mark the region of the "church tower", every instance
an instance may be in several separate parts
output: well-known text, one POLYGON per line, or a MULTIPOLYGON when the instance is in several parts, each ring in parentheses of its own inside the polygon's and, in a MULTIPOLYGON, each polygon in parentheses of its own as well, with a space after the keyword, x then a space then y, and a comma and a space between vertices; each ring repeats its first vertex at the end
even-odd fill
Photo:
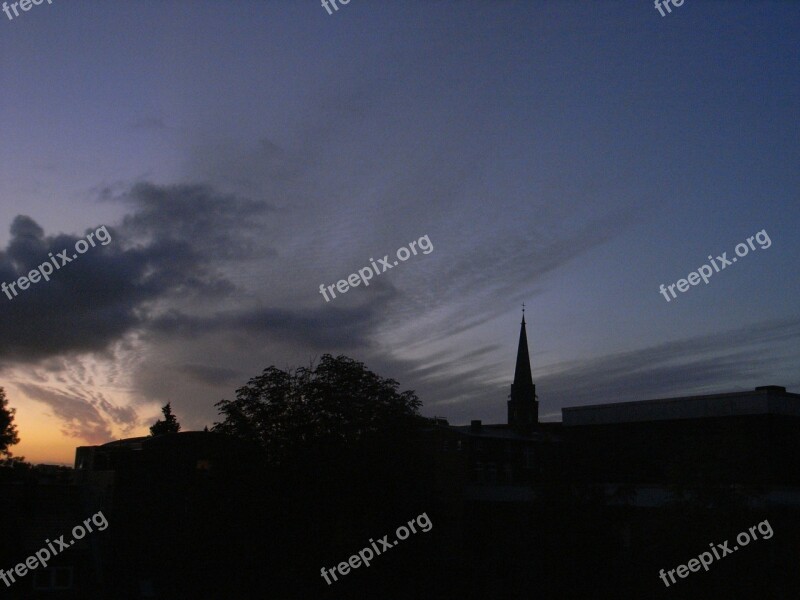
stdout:
POLYGON ((538 403, 532 378, 526 332, 526 325, 524 317, 524 305, 514 377, 508 402, 508 425, 520 433, 527 434, 538 424, 538 403))

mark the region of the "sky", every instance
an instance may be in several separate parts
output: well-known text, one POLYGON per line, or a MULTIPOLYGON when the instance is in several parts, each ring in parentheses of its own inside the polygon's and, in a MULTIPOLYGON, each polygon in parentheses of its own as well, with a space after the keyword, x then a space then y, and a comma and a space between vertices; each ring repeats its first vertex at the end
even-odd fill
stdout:
POLYGON ((185 431, 211 426, 219 417, 214 405, 272 364, 283 369, 307 365, 325 354, 346 354, 419 394, 425 415, 445 417, 450 423, 505 422, 523 303, 541 420, 560 420, 561 407, 748 389, 773 383, 800 393, 800 288, 798 284, 800 208, 800 3, 689 0, 662 17, 651 2, 352 0, 331 14, 315 0, 110 2, 53 0, 0 22, 0 282, 11 284, 54 256, 53 276, 0 295, 0 380, 16 413, 21 442, 11 450, 30 461, 72 464, 76 447, 145 434, 169 401, 185 431), (741 242, 747 254, 685 291, 659 292, 725 253, 730 261, 741 242), (346 291, 319 292, 388 255, 389 269, 346 291), (413 242, 427 249, 395 264, 396 250, 413 242))

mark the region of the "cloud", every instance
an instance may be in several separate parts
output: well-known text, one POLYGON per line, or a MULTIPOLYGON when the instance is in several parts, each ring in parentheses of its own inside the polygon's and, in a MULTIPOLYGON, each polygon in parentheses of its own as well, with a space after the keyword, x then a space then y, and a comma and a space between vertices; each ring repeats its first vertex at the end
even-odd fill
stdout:
POLYGON ((116 407, 102 398, 91 399, 77 395, 69 394, 42 386, 28 383, 17 383, 16 386, 29 398, 47 405, 52 411, 54 416, 61 421, 62 433, 68 436, 82 439, 92 444, 106 443, 112 439, 111 423, 116 423, 131 426, 136 422, 136 414, 133 409, 116 407))
POLYGON ((231 385, 236 385, 246 378, 239 370, 216 367, 210 365, 192 364, 185 364, 177 367, 176 371, 187 375, 201 383, 212 386, 231 385))
MULTIPOLYGON (((569 230, 556 234, 548 230, 548 226, 536 227, 517 232, 511 229, 494 231, 484 243, 480 240, 467 246, 459 245, 452 257, 442 263, 434 277, 430 277, 415 289, 410 299, 404 297, 397 309, 392 311, 392 325, 406 324, 410 315, 439 307, 438 318, 435 323, 426 323, 425 334, 429 341, 441 340, 477 327, 507 312, 509 307, 530 299, 546 276, 593 251, 614 238, 630 223, 633 213, 623 210, 573 226, 569 230)), ((438 249, 440 253, 446 248, 441 243, 438 249)), ((435 246, 438 240, 432 237, 435 246)))
POLYGON ((214 260, 253 258, 257 246, 254 239, 262 232, 258 226, 262 217, 275 209, 268 203, 219 192, 210 186, 201 184, 157 185, 147 182, 140 182, 133 185, 129 191, 115 196, 106 193, 104 197, 130 205, 134 210, 123 219, 121 227, 129 236, 148 240, 152 243, 170 241, 191 250, 192 257, 214 260))
POLYGON ((149 329, 162 335, 192 338, 220 333, 227 333, 259 339, 292 339, 305 345, 311 350, 327 351, 331 348, 351 349, 369 347, 370 336, 381 320, 380 309, 385 297, 392 295, 391 288, 385 288, 385 292, 373 296, 366 305, 353 308, 343 308, 324 306, 314 309, 265 308, 243 309, 215 313, 205 316, 195 316, 174 312, 155 319, 149 329))
POLYGON ((690 337, 680 340, 601 357, 577 364, 556 366, 557 372, 537 378, 537 390, 548 407, 573 406, 751 389, 758 385, 796 385, 796 379, 785 380, 786 375, 794 372, 792 365, 796 364, 798 342, 800 338, 800 319, 783 319, 764 322, 720 333, 690 337), (779 360, 781 347, 787 351, 786 361, 779 360))
MULTIPOLYGON (((107 197, 126 203, 134 208, 119 225, 107 227, 111 240, 106 246, 98 244, 54 272, 48 281, 41 280, 11 299, 0 294, 0 335, 4 342, 0 348, 0 360, 7 363, 36 361, 68 353, 101 351, 130 332, 143 329, 167 307, 224 298, 236 289, 219 268, 221 263, 235 258, 250 259, 262 245, 255 242, 261 219, 272 210, 266 203, 217 192, 208 186, 196 185, 159 186, 148 183, 138 183, 121 195, 107 197)), ((31 217, 20 215, 11 224, 11 238, 5 251, 0 251, 0 282, 11 283, 65 249, 69 259, 80 237, 64 234, 46 236, 42 229, 31 217)))

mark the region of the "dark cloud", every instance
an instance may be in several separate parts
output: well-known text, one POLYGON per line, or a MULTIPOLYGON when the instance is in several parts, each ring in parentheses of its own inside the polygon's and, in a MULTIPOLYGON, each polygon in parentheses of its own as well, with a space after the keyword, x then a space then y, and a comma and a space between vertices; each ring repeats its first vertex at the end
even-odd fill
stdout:
POLYGON ((216 192, 208 186, 158 186, 148 183, 140 183, 115 198, 132 206, 134 211, 119 225, 106 227, 111 240, 106 246, 99 243, 74 259, 75 243, 82 238, 65 234, 46 236, 42 228, 28 216, 17 216, 11 226, 11 238, 5 251, 0 251, 0 282, 12 283, 66 249, 70 262, 53 271, 49 281, 38 281, 12 299, 0 294, 0 334, 4 342, 0 348, 0 358, 8 362, 35 361, 65 353, 103 350, 129 332, 146 327, 153 317, 177 302, 220 299, 236 289, 219 268, 220 261, 253 257, 256 245, 254 240, 262 217, 272 209, 264 203, 216 192))
POLYGON ((113 197, 126 203, 133 208, 133 212, 124 218, 121 227, 128 235, 149 240, 153 243, 167 241, 191 247, 193 256, 213 260, 254 258, 257 248, 262 256, 264 248, 257 245, 255 239, 264 232, 258 227, 259 219, 274 209, 265 202, 241 198, 232 194, 223 194, 207 185, 190 185, 186 184, 161 186, 146 182, 141 182, 134 185, 129 192, 113 197))
POLYGON ((227 333, 259 339, 291 339, 304 345, 311 351, 328 351, 332 348, 344 349, 365 348, 370 345, 370 336, 381 322, 383 302, 394 293, 390 286, 383 286, 384 291, 370 298, 367 304, 356 308, 328 306, 312 309, 267 308, 247 309, 215 313, 207 316, 193 316, 175 311, 155 319, 150 326, 151 331, 164 335, 192 338, 219 333, 227 333))
MULTIPOLYGON (((34 360, 70 351, 99 350, 141 321, 135 309, 144 302, 158 296, 158 290, 145 274, 152 265, 146 251, 137 250, 126 252, 114 246, 116 231, 110 227, 111 243, 107 246, 98 245, 52 273, 49 281, 40 280, 12 299, 0 295, 0 333, 4 342, 0 350, 0 357, 17 361, 34 360)), ((0 282, 10 283, 42 264, 66 248, 68 259, 74 254, 75 243, 79 238, 66 235, 45 237, 40 227, 27 217, 21 216, 16 218, 11 228, 12 236, 6 251, 0 253, 0 282)))

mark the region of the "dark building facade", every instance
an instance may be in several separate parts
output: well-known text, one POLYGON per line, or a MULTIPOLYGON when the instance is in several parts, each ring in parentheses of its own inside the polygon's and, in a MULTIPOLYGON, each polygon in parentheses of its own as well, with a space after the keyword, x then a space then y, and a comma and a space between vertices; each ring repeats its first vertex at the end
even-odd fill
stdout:
POLYGON ((209 432, 182 432, 157 436, 126 439, 97 446, 78 447, 76 451, 75 478, 83 493, 86 506, 93 511, 102 510, 109 523, 102 555, 105 598, 134 599, 222 597, 246 589, 247 556, 240 555, 256 512, 246 496, 250 484, 255 478, 253 448, 234 438, 209 432), (232 583, 219 573, 237 573, 241 573, 238 583, 232 583))

